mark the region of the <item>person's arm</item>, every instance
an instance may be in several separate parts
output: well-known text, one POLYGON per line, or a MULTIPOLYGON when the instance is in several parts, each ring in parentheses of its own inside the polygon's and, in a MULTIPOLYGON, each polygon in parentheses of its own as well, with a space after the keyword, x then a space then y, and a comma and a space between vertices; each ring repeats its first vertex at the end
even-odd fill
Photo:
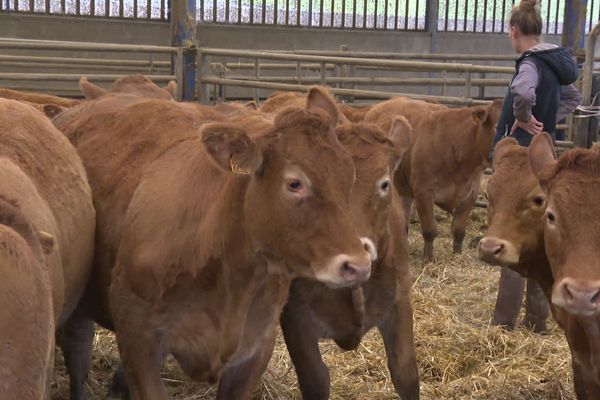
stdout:
POLYGON ((556 120, 557 122, 561 120, 567 116, 574 111, 577 106, 581 103, 582 96, 576 87, 572 83, 571 85, 561 86, 560 91, 560 102, 556 120))
POLYGON ((515 119, 521 122, 528 122, 532 116, 531 110, 536 103, 536 88, 539 82, 539 72, 535 63, 529 60, 525 60, 520 64, 519 72, 513 80, 510 89, 514 97, 513 108, 515 119))

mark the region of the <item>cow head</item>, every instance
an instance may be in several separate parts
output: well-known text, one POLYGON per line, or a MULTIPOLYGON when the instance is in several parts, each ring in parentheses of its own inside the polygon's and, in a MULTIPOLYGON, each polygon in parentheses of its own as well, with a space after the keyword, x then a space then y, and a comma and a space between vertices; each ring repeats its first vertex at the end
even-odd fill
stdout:
POLYGON ((370 276, 371 258, 367 241, 359 238, 350 216, 350 196, 354 185, 355 171, 352 160, 335 135, 338 113, 335 103, 324 89, 311 88, 304 108, 291 107, 278 114, 271 131, 255 140, 250 139, 243 131, 236 128, 224 129, 222 124, 208 125, 203 130, 203 141, 209 153, 219 167, 246 178, 247 185, 244 201, 245 224, 256 251, 271 259, 286 263, 288 271, 297 276, 315 279, 334 287, 350 286, 365 281, 370 276))
POLYGON ((358 231, 363 238, 372 255, 374 261, 377 257, 377 250, 381 251, 384 246, 382 242, 389 234, 388 224, 389 212, 393 194, 392 177, 400 162, 401 158, 410 145, 411 133, 411 127, 404 117, 399 117, 394 120, 388 134, 383 133, 375 124, 360 124, 344 125, 336 130, 339 139, 346 149, 352 156, 356 171, 356 179, 351 198, 352 219, 358 231))
POLYGON ((544 236, 547 256, 551 266, 554 282, 552 293, 552 303, 572 314, 583 316, 599 315, 600 311, 598 304, 600 300, 600 216, 598 212, 600 208, 600 149, 573 149, 564 153, 556 160, 551 137, 544 133, 534 137, 529 149, 529 156, 531 168, 548 198, 548 204, 544 218, 544 236))
POLYGON ((473 119, 477 127, 476 131, 477 133, 474 139, 484 165, 489 165, 489 154, 493 142, 493 138, 495 134, 496 125, 498 121, 502 105, 500 101, 494 100, 493 102, 487 105, 483 106, 470 107, 473 119))
POLYGON ((86 99, 91 100, 101 97, 109 93, 132 94, 142 97, 169 100, 174 99, 177 86, 176 82, 171 81, 163 88, 159 87, 148 78, 140 74, 131 74, 117 79, 112 85, 109 91, 91 83, 83 76, 79 82, 80 90, 83 92, 86 99))
MULTIPOLYGON (((478 248, 480 258, 489 264, 519 268, 523 266, 518 264, 521 260, 544 254, 543 241, 543 216, 546 206, 546 196, 529 167, 527 148, 522 147, 512 138, 505 138, 496 145, 493 158, 493 173, 488 182, 487 187, 488 207, 487 211, 488 221, 488 229, 486 235, 480 242, 478 248)), ((519 271, 524 275, 528 275, 529 271, 519 271)))

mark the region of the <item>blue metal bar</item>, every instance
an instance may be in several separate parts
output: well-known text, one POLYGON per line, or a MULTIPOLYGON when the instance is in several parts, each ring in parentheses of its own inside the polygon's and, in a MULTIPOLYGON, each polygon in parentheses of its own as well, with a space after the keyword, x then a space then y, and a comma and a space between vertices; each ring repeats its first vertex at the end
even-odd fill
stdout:
MULTIPOLYGON (((182 54, 176 57, 173 64, 180 73, 177 75, 181 78, 177 83, 181 90, 181 100, 190 101, 194 99, 196 81, 195 77, 196 63, 196 51, 195 47, 196 37, 196 0, 187 0, 183 1, 172 1, 171 28, 171 45, 178 47, 183 48, 182 54)), ((213 9, 213 14, 217 11, 213 9)))
POLYGON ((585 29, 586 21, 586 12, 588 0, 566 0, 565 5, 565 17, 562 36, 562 46, 571 48, 574 51, 584 48, 585 29))

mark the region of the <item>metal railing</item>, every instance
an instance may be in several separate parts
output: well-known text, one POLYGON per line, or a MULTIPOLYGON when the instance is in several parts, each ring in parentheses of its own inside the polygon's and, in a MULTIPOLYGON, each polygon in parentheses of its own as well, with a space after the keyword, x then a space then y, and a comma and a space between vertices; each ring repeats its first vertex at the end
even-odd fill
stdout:
MULTIPOLYGON (((77 94, 77 83, 83 75, 93 82, 113 82, 118 78, 131 73, 141 73, 158 83, 165 83, 171 80, 182 81, 183 65, 181 58, 183 49, 165 46, 130 45, 78 42, 50 41, 38 41, 7 38, 0 38, 0 65, 4 72, 0 72, 0 86, 20 90, 33 90, 53 92, 63 94, 77 94), (56 51, 61 51, 61 56, 48 55, 36 56, 17 54, 8 54, 6 50, 33 50, 51 54, 56 51), (125 55, 129 53, 138 57, 141 53, 147 55, 148 59, 132 59, 102 58, 108 55, 121 54, 125 55), (59 72, 47 72, 54 69, 59 72), (23 72, 30 69, 34 70, 31 72, 23 72), (165 58, 173 58, 166 62, 165 58), (70 56, 65 56, 66 51, 70 56)), ((182 85, 178 85, 177 98, 181 98, 182 85)))
POLYGON ((36 13, 55 15, 67 15, 97 17, 126 18, 156 20, 169 20, 170 0, 0 0, 0 11, 36 13))

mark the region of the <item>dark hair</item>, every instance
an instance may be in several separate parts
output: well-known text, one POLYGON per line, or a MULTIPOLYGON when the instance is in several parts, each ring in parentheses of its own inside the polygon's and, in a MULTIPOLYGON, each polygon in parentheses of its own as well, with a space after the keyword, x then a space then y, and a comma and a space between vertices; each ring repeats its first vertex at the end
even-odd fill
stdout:
POLYGON ((542 28, 543 24, 540 9, 540 4, 539 0, 521 0, 519 4, 513 7, 510 16, 509 25, 518 28, 523 35, 533 35, 540 36, 542 33, 542 28))

